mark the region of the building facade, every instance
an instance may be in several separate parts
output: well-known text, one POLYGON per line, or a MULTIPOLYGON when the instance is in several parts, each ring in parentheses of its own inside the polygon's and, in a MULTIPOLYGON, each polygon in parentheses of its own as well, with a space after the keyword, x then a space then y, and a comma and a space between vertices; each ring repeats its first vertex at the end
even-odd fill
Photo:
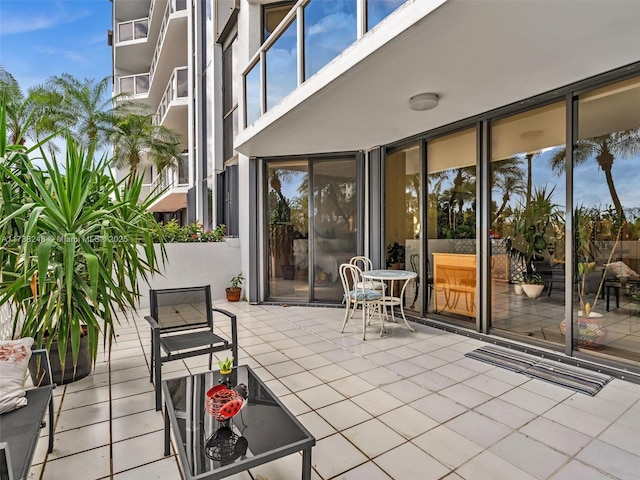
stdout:
POLYGON ((250 301, 327 305, 340 304, 343 292, 338 275, 338 265, 355 254, 367 254, 377 267, 414 269, 419 278, 406 289, 404 304, 416 319, 525 348, 537 348, 580 362, 592 362, 630 378, 640 376, 640 288, 635 281, 640 268, 640 73, 640 33, 635 24, 640 15, 638 2, 472 2, 417 0, 300 0, 296 2, 233 0, 182 2, 176 0, 148 2, 147 11, 127 11, 131 2, 114 0, 114 69, 116 87, 146 85, 142 100, 157 106, 159 121, 183 129, 188 168, 183 196, 187 216, 207 224, 226 223, 241 242, 243 271, 248 273, 247 295, 250 301), (519 292, 520 283, 543 283, 543 293, 535 299, 519 292), (186 100, 171 91, 181 69, 186 69, 186 100), (136 40, 138 21, 147 18, 147 41, 136 40), (147 43, 144 52, 136 53, 137 44, 147 43))

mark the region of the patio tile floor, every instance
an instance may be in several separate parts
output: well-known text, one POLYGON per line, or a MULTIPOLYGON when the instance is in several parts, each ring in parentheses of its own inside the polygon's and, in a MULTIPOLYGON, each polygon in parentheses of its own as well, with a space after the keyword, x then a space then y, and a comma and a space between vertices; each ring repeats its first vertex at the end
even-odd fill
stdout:
MULTIPOLYGON (((465 358, 463 354, 485 344, 474 339, 418 324, 414 334, 401 323, 388 325, 385 337, 377 336, 378 327, 370 326, 366 342, 361 341, 361 321, 353 320, 340 335, 343 309, 221 303, 217 305, 238 314, 240 363, 250 365, 318 440, 312 454, 313 480, 444 479, 636 479, 640 466, 640 385, 615 379, 593 398, 465 358)), ((53 454, 47 454, 45 438, 39 442, 30 478, 52 479, 182 479, 177 455, 163 457, 162 412, 155 412, 148 368, 149 330, 140 310, 129 323, 122 322, 109 364, 101 354, 93 375, 55 390, 55 444, 53 454)), ((294 455, 228 478, 235 480, 286 480, 300 478, 301 455, 294 455)), ((169 363, 164 367, 164 379, 207 370, 207 356, 169 363)))

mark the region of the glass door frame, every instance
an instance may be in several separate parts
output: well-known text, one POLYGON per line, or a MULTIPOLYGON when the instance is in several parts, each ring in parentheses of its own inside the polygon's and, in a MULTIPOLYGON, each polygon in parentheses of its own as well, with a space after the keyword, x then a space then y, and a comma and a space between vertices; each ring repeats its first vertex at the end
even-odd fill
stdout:
MULTIPOLYGON (((307 163, 308 191, 308 256, 307 261, 309 266, 307 280, 309 294, 306 299, 299 299, 301 304, 327 304, 327 302, 315 302, 314 267, 313 259, 314 253, 313 208, 313 198, 314 192, 313 179, 314 165, 318 162, 336 160, 351 160, 355 161, 356 172, 355 183, 358 187, 356 191, 356 251, 354 255, 362 255, 365 236, 365 155, 361 150, 352 152, 340 152, 306 155, 295 155, 283 157, 266 157, 256 160, 260 163, 261 183, 260 181, 261 200, 260 204, 262 224, 261 234, 264 239, 262 243, 260 268, 263 273, 260 288, 263 292, 261 296, 265 302, 291 301, 291 299, 280 297, 270 296, 269 279, 269 241, 268 194, 269 190, 268 179, 268 171, 269 165, 275 162, 299 162, 304 159, 307 163)), ((339 304, 337 301, 329 304, 339 304)))

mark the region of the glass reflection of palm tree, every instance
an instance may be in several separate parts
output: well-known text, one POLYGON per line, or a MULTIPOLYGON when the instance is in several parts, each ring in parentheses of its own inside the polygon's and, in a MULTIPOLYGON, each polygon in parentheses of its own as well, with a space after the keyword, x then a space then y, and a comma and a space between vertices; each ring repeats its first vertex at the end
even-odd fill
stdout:
POLYGON ((455 171, 455 176, 453 180, 453 185, 450 191, 450 196, 448 204, 449 212, 449 228, 454 231, 457 223, 457 214, 462 216, 465 202, 469 201, 473 202, 475 198, 475 165, 473 166, 460 168, 455 171))
POLYGON ((530 198, 530 192, 528 196, 524 183, 524 173, 520 166, 522 162, 519 158, 513 157, 503 161, 492 163, 492 188, 498 191, 501 198, 501 204, 495 211, 493 216, 492 225, 497 224, 504 212, 509 202, 514 195, 525 196, 525 198, 530 198))
POLYGON ((271 275, 276 276, 276 269, 280 267, 282 277, 291 280, 293 277, 294 272, 292 268, 293 262, 293 251, 294 227, 291 223, 291 203, 285 196, 282 191, 282 181, 285 181, 289 178, 290 172, 280 169, 274 168, 269 173, 269 184, 271 188, 270 195, 275 195, 275 201, 270 202, 270 213, 269 250, 273 262, 271 275))
MULTIPOLYGON (((595 155, 595 160, 604 173, 606 181, 614 207, 621 220, 624 221, 625 217, 622 205, 615 187, 612 173, 612 169, 615 158, 628 158, 640 154, 640 128, 610 133, 606 135, 577 140, 574 145, 573 152, 574 165, 581 165, 595 155)), ((565 169, 566 149, 559 149, 550 160, 550 166, 560 175, 565 169)))
POLYGON ((533 192, 532 191, 532 179, 533 173, 532 162, 533 158, 537 156, 542 152, 537 151, 535 152, 530 152, 525 154, 525 158, 527 163, 526 188, 526 192, 525 197, 526 201, 525 208, 529 207, 532 197, 533 192))

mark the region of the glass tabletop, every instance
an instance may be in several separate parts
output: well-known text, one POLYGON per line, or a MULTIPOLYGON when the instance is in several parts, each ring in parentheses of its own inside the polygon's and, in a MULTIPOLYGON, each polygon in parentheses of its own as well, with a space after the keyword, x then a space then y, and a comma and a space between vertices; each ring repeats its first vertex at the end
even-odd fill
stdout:
POLYGON ((221 375, 217 370, 163 381, 165 400, 175 439, 184 467, 189 469, 193 478, 219 478, 313 446, 316 440, 288 410, 248 366, 238 366, 228 375, 221 375), (223 378, 231 388, 242 385, 247 387, 247 398, 241 410, 229 420, 220 422, 205 408, 208 390, 222 383, 223 378))
POLYGON ((415 277, 418 275, 412 271, 389 269, 385 269, 383 270, 371 270, 363 272, 363 277, 368 279, 381 280, 407 280, 415 277))

